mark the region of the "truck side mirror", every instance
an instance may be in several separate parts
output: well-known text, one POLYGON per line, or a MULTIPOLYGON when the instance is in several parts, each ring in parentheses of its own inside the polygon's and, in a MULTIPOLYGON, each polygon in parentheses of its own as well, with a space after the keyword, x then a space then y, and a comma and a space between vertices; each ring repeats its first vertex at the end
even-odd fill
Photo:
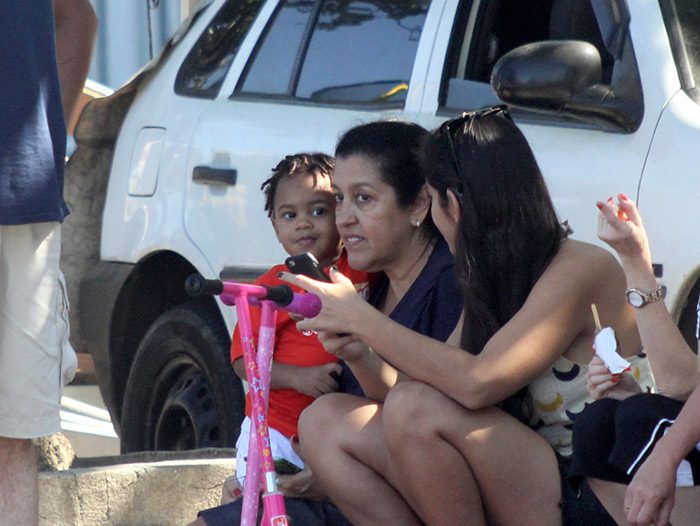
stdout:
POLYGON ((494 90, 502 100, 510 104, 560 112, 578 94, 584 92, 590 87, 600 83, 602 78, 601 58, 597 49, 591 44, 580 41, 547 41, 527 44, 514 49, 502 57, 493 68, 491 83, 494 90))
POLYGON ((491 78, 492 88, 501 100, 511 105, 536 112, 554 115, 561 115, 599 126, 607 131, 631 133, 638 128, 643 116, 643 103, 640 90, 631 89, 638 83, 638 74, 628 81, 622 79, 619 86, 603 84, 600 54, 596 47, 587 42, 571 40, 532 42, 516 48, 505 54, 494 66, 491 78))

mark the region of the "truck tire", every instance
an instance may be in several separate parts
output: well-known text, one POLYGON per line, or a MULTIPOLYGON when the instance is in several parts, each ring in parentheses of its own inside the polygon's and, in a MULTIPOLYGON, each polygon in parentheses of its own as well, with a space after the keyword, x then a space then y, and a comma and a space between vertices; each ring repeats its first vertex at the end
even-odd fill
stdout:
POLYGON ((208 447, 233 447, 237 439, 245 407, 245 397, 240 379, 235 374, 229 359, 230 339, 215 305, 196 302, 189 302, 169 310, 155 320, 141 342, 134 359, 125 392, 121 423, 121 448, 123 453, 152 450, 184 450, 208 447))

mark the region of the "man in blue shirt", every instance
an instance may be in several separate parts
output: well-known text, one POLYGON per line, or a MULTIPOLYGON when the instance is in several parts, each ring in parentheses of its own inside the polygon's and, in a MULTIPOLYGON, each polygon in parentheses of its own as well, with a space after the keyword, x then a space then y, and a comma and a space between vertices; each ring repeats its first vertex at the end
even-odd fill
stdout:
POLYGON ((58 266, 60 253, 60 225, 68 212, 63 197, 63 179, 66 143, 66 121, 74 112, 88 72, 97 29, 97 18, 88 0, 23 0, 3 3, 0 19, 0 520, 3 524, 38 525, 38 489, 36 461, 31 439, 60 431, 60 398, 63 385, 72 378, 77 361, 68 341, 67 303, 63 278, 58 266))

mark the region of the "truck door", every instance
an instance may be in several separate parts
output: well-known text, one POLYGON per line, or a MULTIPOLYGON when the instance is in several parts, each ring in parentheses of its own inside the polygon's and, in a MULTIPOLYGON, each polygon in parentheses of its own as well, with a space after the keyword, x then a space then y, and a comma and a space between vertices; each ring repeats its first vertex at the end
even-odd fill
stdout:
POLYGON ((661 27, 657 6, 628 4, 637 11, 629 13, 625 2, 598 2, 595 10, 588 1, 556 0, 535 0, 524 2, 513 0, 467 0, 448 4, 436 49, 441 55, 431 62, 430 79, 440 79, 439 97, 424 100, 423 111, 450 118, 463 110, 473 110, 498 100, 489 83, 494 64, 508 51, 531 42, 554 40, 584 40, 593 44, 601 55, 602 67, 601 84, 613 95, 615 87, 624 81, 627 91, 619 96, 630 97, 641 111, 633 131, 574 118, 573 113, 544 112, 535 106, 516 108, 511 113, 529 141, 550 190, 561 220, 568 220, 574 231, 573 237, 585 241, 601 244, 597 239, 596 202, 622 192, 635 199, 656 123, 669 95, 658 79, 658 68, 640 68, 637 57, 646 57, 658 41, 648 34, 649 27, 661 27))
POLYGON ((198 121, 192 140, 188 162, 189 176, 185 209, 186 231, 210 263, 215 273, 227 268, 232 276, 254 274, 284 260, 285 255, 274 235, 265 212, 261 185, 284 155, 317 151, 332 154, 339 134, 352 126, 378 118, 415 114, 420 106, 422 85, 413 86, 414 61, 423 46, 431 47, 421 37, 429 12, 430 1, 373 0, 338 2, 323 0, 304 2, 283 0, 266 6, 247 37, 216 100, 198 121))

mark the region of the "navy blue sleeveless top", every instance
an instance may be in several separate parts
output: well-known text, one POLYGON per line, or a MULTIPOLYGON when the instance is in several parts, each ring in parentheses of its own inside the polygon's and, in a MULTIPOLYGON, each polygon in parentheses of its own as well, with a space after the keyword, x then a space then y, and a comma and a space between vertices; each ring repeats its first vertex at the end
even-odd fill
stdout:
POLYGON ((56 59, 53 4, 51 0, 23 0, 5 2, 0 20, 0 224, 17 224, 62 221, 68 212, 63 197, 63 179, 66 142, 66 128, 61 97, 56 59))

